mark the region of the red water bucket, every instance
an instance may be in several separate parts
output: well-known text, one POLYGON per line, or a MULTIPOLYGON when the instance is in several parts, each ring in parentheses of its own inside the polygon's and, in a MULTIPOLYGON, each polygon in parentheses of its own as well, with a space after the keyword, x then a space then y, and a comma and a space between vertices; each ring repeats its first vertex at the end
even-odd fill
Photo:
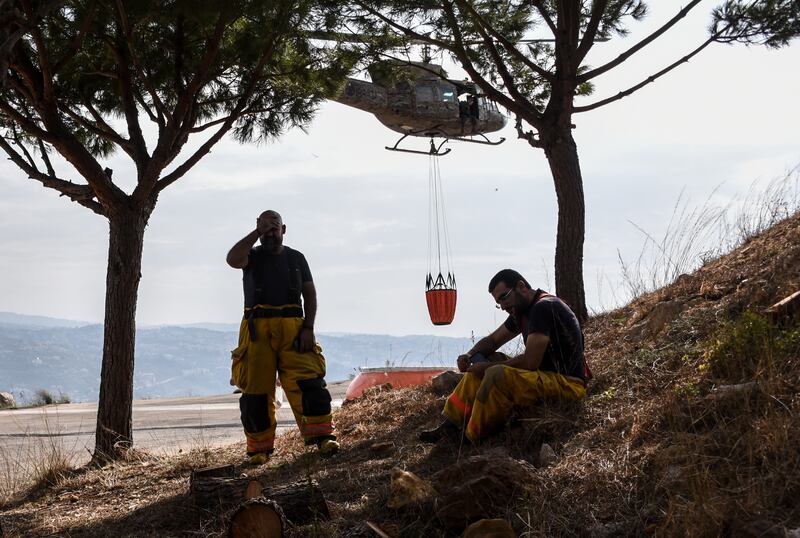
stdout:
POLYGON ((454 320, 457 298, 457 291, 454 289, 431 289, 426 292, 426 300, 431 321, 435 325, 448 325, 454 320))

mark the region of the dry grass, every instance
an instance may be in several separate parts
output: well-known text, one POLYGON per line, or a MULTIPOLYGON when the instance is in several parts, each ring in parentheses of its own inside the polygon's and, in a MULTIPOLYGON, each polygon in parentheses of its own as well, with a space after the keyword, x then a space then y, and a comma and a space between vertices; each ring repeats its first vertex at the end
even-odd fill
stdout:
POLYGON ((692 272, 701 265, 736 249, 753 238, 800 210, 800 165, 768 181, 755 180, 744 197, 731 199, 721 206, 714 203, 719 187, 712 192, 700 206, 693 206, 683 192, 679 195, 666 228, 661 235, 653 235, 636 224, 631 223, 644 236, 644 243, 637 257, 631 261, 625 259, 618 253, 625 298, 614 295, 612 299, 615 303, 621 299, 627 302, 671 284, 681 275, 692 272))
MULTIPOLYGON (((593 318, 586 326, 587 354, 596 377, 584 402, 572 405, 546 404, 519 414, 516 426, 476 447, 450 444, 422 445, 416 441, 417 430, 437 424, 443 400, 426 388, 375 392, 336 412, 342 452, 332 460, 320 460, 294 432, 279 437, 276 456, 266 467, 238 470, 276 484, 308 478, 317 480, 330 504, 332 519, 290 529, 290 537, 374 536, 365 521, 374 521, 393 536, 452 536, 437 521, 434 503, 396 510, 386 508, 392 467, 400 467, 426 479, 455 462, 476 455, 511 457, 538 465, 539 446, 546 441, 557 453, 554 464, 536 469, 536 480, 520 485, 521 492, 495 515, 509 521, 521 536, 784 536, 785 531, 800 528, 800 396, 800 330, 796 321, 777 327, 759 315, 768 306, 800 289, 800 215, 794 215, 667 287, 643 295, 625 307, 593 318)), ((224 536, 224 513, 195 509, 188 495, 189 470, 211 464, 239 463, 244 449, 242 443, 220 449, 199 450, 173 457, 141 454, 103 469, 82 468, 3 506, 2 525, 8 536, 224 536)))
POLYGON ((14 446, 0 446, 0 498, 9 499, 14 497, 24 490, 35 492, 57 484, 65 476, 70 473, 77 463, 55 436, 59 435, 59 426, 46 418, 44 422, 45 430, 44 435, 32 435, 23 438, 23 442, 14 446))

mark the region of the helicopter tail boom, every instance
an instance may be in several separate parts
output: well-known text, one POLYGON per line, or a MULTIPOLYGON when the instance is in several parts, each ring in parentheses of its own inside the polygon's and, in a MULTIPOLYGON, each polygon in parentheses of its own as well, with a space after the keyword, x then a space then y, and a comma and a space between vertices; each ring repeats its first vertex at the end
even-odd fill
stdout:
POLYGON ((386 109, 387 105, 387 93, 386 89, 373 83, 352 78, 348 78, 340 94, 332 99, 338 102, 365 111, 374 113, 386 109))

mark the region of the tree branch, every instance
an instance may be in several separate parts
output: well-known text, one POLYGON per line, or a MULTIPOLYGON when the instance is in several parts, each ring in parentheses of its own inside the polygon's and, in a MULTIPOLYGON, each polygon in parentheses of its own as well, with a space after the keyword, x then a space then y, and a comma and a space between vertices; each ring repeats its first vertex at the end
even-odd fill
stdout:
POLYGON ((16 127, 12 127, 13 138, 15 143, 20 149, 27 161, 32 167, 36 167, 34 158, 31 154, 27 149, 20 139, 20 137, 16 127))
POLYGON ((493 26, 487 23, 485 19, 480 15, 470 2, 462 0, 457 0, 460 9, 466 9, 477 23, 479 27, 483 29, 481 33, 485 42, 487 38, 485 34, 487 32, 495 39, 500 42, 507 51, 533 71, 549 82, 553 82, 555 78, 553 74, 532 61, 524 54, 517 49, 515 45, 504 36, 495 30, 493 26))
POLYGON ((117 56, 118 60, 117 67, 118 80, 126 122, 130 139, 130 149, 129 154, 134 161, 139 171, 138 181, 142 181, 141 172, 149 159, 147 148, 139 120, 139 115, 133 94, 130 67, 128 60, 128 54, 132 54, 131 49, 132 32, 128 22, 126 12, 121 0, 116 1, 120 27, 117 31, 116 39, 119 52, 117 56))
MULTIPOLYGON (((252 72, 251 79, 240 96, 236 105, 221 127, 183 163, 170 173, 156 182, 154 193, 160 192, 183 176, 204 156, 209 153, 211 149, 230 129, 237 118, 241 116, 260 79, 269 61, 274 53, 277 42, 277 37, 273 36, 263 51, 259 60, 252 72)), ((184 138, 188 136, 190 129, 185 129, 184 138)))
POLYGON ((557 30, 555 25, 552 19, 547 12, 541 0, 531 0, 531 4, 536 7, 540 14, 542 18, 545 22, 551 31, 555 38, 557 36, 557 30))
MULTIPOLYGON (((269 107, 256 109, 252 108, 248 108, 238 113, 238 117, 242 117, 254 114, 257 114, 269 112, 275 112, 290 102, 289 100, 286 100, 269 107)), ((202 132, 210 128, 221 124, 231 119, 235 120, 236 118, 232 117, 232 115, 228 115, 223 117, 192 128, 189 133, 194 134, 202 132)))
POLYGON ((356 3, 363 9, 392 27, 403 35, 422 41, 430 43, 442 49, 455 53, 451 45, 446 42, 421 34, 399 24, 384 15, 378 11, 373 9, 362 2, 358 1, 356 3))
POLYGON ((666 32, 680 20, 702 0, 691 0, 689 4, 678 12, 675 16, 658 29, 623 53, 613 60, 604 65, 588 71, 577 77, 578 84, 584 83, 610 70, 620 64, 652 42, 666 32))
POLYGON ((97 3, 93 2, 88 14, 85 18, 78 32, 70 45, 59 60, 58 60, 53 68, 53 73, 59 73, 64 66, 73 59, 82 46, 86 36, 94 22, 98 10, 97 3))
POLYGON ((49 176, 56 177, 55 171, 49 158, 44 144, 41 139, 37 139, 38 146, 42 157, 42 161, 44 162, 48 172, 49 176))
POLYGON ((127 154, 131 155, 132 148, 130 142, 123 137, 111 128, 94 109, 87 106, 87 108, 93 116, 95 120, 94 122, 91 121, 72 109, 67 107, 63 108, 67 116, 68 116, 88 130, 101 137, 109 140, 121 147, 127 154))
MULTIPOLYGON (((496 88, 483 77, 474 66, 466 52, 462 37, 458 25, 451 7, 446 10, 450 23, 455 45, 449 49, 458 59, 462 66, 469 75, 471 80, 477 84, 484 92, 488 96, 494 101, 500 104, 512 112, 530 119, 532 123, 536 122, 539 118, 535 112, 532 116, 529 110, 524 110, 519 102, 515 99, 511 98, 496 88)), ((511 85, 505 84, 510 91, 516 91, 516 88, 507 70, 506 72, 511 80, 511 85)), ((520 96, 522 102, 528 102, 524 97, 520 96)), ((501 61, 497 68, 504 67, 501 61)))
MULTIPOLYGON (((138 78, 141 80, 160 116, 169 119, 170 117, 169 111, 160 98, 156 89, 152 84, 135 56, 132 56, 133 63, 137 73, 138 78)), ((109 50, 115 57, 118 62, 121 61, 113 39, 108 36, 103 36, 105 44, 109 50)))
POLYGON ((578 113, 590 111, 630 95, 645 86, 653 82, 682 63, 688 62, 690 59, 701 51, 716 39, 716 34, 707 40, 689 54, 681 58, 660 71, 648 77, 641 82, 613 96, 594 103, 589 105, 575 107, 573 112, 578 113))
POLYGON ((52 144, 55 139, 49 132, 39 127, 36 123, 26 116, 25 116, 4 100, 0 100, 0 110, 6 114, 15 122, 27 133, 35 137, 40 138, 52 144))
POLYGON ((135 90, 133 93, 136 100, 152 122, 157 124, 160 128, 164 128, 164 118, 160 115, 157 117, 151 109, 140 92, 135 90))
POLYGON ((538 137, 538 133, 534 133, 533 131, 524 131, 522 124, 522 120, 521 116, 517 115, 516 117, 515 128, 518 134, 518 138, 526 140, 532 147, 539 148, 544 147, 538 137))
MULTIPOLYGON (((39 182, 44 186, 56 190, 65 196, 100 215, 106 216, 106 212, 102 205, 95 200, 95 195, 93 189, 88 185, 81 185, 56 177, 55 174, 46 174, 42 172, 33 164, 29 163, 18 153, 13 148, 4 138, 0 137, 0 146, 14 163, 27 174, 29 178, 33 179, 39 182)), ((49 164, 47 169, 52 170, 49 164)))
POLYGON ((228 121, 223 124, 218 131, 203 144, 189 157, 173 171, 160 179, 156 184, 154 192, 160 192, 183 176, 198 162, 207 154, 209 153, 211 149, 230 129, 233 123, 233 115, 228 117, 228 121))
POLYGON ((221 10, 215 26, 214 32, 211 38, 206 44, 205 53, 194 76, 186 86, 186 90, 181 93, 181 97, 175 107, 175 122, 181 124, 184 122, 192 107, 196 100, 196 94, 207 82, 208 75, 215 59, 219 51, 219 46, 224 34, 226 27, 226 19, 224 15, 224 10, 221 10))
POLYGON ((63 122, 56 103, 48 101, 42 101, 38 102, 37 119, 45 128, 40 127, 32 118, 24 115, 4 100, 0 100, 0 111, 4 112, 16 122, 19 127, 32 137, 39 138, 56 148, 60 154, 64 156, 86 180, 91 186, 101 203, 112 205, 117 203, 126 198, 126 194, 107 177, 97 161, 87 148, 63 122))
MULTIPOLYGON (((486 31, 480 24, 477 27, 486 47, 489 51, 507 90, 514 97, 514 101, 525 100, 516 87, 516 83, 513 77, 506 67, 503 60, 486 31)), ((463 43, 463 38, 460 32, 458 22, 453 12, 452 5, 447 2, 443 2, 443 6, 449 21, 457 48, 463 52, 465 58, 468 57, 466 53, 466 49, 463 43)))
MULTIPOLYGON (((226 25, 224 13, 220 12, 211 39, 206 42, 206 51, 195 74, 187 84, 175 106, 174 114, 170 116, 166 128, 160 130, 158 143, 153 151, 151 166, 153 170, 161 170, 169 164, 178 154, 188 138, 195 120, 197 94, 207 82, 207 78, 219 50, 219 45, 224 36, 226 25)), ((140 183, 134 191, 133 196, 139 200, 150 195, 151 191, 160 192, 164 188, 177 179, 177 177, 168 183, 158 179, 158 175, 154 173, 149 173, 146 184, 140 183)), ((227 131, 235 118, 230 121, 225 131, 227 131)), ((210 147, 201 156, 210 151, 210 147)), ((199 161, 199 158, 193 164, 199 161)))
POLYGON ((608 0, 594 0, 592 7, 592 13, 584 34, 577 49, 576 61, 579 66, 593 45, 603 14, 608 4, 608 0))
MULTIPOLYGON (((53 76, 51 68, 46 45, 40 29, 38 25, 33 25, 29 31, 35 45, 37 58, 39 63, 40 76, 38 82, 42 83, 42 95, 44 99, 50 100, 54 97, 53 84, 53 76)), ((35 20, 36 16, 29 1, 23 0, 21 3, 27 17, 31 20, 35 20)))
POLYGON ((39 102, 41 96, 38 91, 37 83, 39 76, 27 55, 19 54, 14 57, 9 69, 15 76, 9 77, 10 85, 24 97, 32 106, 36 106, 39 102))

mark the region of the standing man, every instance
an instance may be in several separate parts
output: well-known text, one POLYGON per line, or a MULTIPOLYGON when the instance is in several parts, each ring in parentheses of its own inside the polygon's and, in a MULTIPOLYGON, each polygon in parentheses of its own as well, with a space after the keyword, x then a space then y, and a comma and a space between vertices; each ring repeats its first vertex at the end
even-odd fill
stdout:
POLYGON ((257 218, 256 229, 234 245, 227 255, 227 262, 231 267, 243 269, 244 316, 240 326, 239 345, 232 353, 232 381, 241 391, 240 404, 241 418, 247 440, 247 455, 251 464, 264 464, 273 451, 276 428, 275 391, 276 372, 306 445, 316 444, 322 456, 334 455, 340 448, 334 437, 331 413, 331 398, 324 379, 326 369, 320 346, 315 342, 314 323, 317 307, 316 292, 309 267, 302 253, 282 244, 286 228, 277 212, 268 209, 257 218), (257 239, 261 244, 253 249, 257 239))
POLYGON ((518 272, 511 269, 504 269, 497 273, 489 282, 489 291, 496 302, 496 307, 508 312, 509 316, 494 332, 478 341, 469 352, 458 357, 457 364, 459 370, 466 373, 447 401, 443 413, 446 419, 437 429, 420 432, 419 439, 425 442, 435 442, 444 436, 456 439, 462 432, 474 443, 503 427, 513 407, 533 404, 544 398, 555 397, 572 400, 583 398, 588 371, 585 365, 582 332, 576 316, 562 300, 539 289, 534 290, 518 272), (524 354, 511 358, 495 351, 521 333, 525 346, 524 354))

